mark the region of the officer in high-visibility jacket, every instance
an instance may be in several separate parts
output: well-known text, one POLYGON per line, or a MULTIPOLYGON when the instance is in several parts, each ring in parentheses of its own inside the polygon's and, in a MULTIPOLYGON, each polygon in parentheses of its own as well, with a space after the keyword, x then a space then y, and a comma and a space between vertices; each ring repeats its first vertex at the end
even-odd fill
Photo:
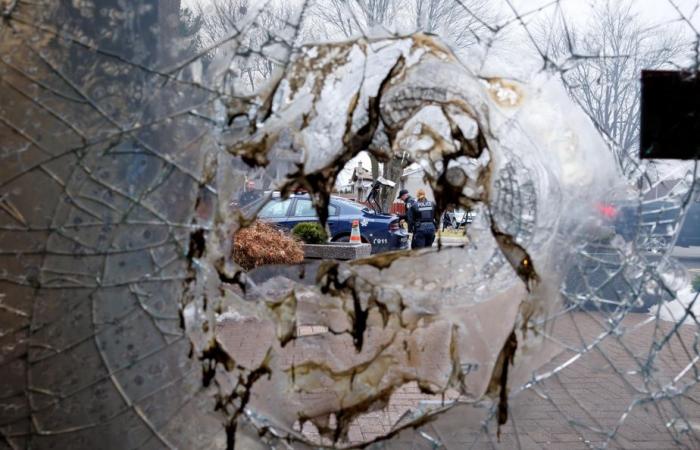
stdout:
POLYGON ((413 233, 412 248, 418 248, 431 247, 434 241, 438 221, 437 221, 435 204, 427 199, 424 190, 420 189, 417 193, 417 198, 411 206, 409 212, 410 218, 409 223, 413 223, 413 233))

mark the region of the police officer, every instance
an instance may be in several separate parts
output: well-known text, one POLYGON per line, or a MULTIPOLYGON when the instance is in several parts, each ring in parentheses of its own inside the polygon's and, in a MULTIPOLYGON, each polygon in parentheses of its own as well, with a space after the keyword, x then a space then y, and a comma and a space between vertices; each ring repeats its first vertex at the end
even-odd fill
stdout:
POLYGON ((255 187, 255 183, 252 179, 246 182, 245 189, 239 197, 239 206, 243 207, 256 201, 262 197, 262 192, 258 191, 255 187))
POLYGON ((400 219, 409 222, 409 231, 412 231, 412 225, 409 221, 409 215, 410 209, 415 200, 414 198, 410 196, 409 191, 405 189, 401 189, 398 194, 398 198, 404 202, 405 206, 405 210, 404 214, 398 216, 400 219))
POLYGON ((424 190, 420 189, 417 193, 417 200, 412 204, 408 213, 409 217, 409 224, 413 223, 413 233, 412 248, 418 248, 431 247, 434 241, 437 227, 436 209, 434 203, 427 199, 424 190))

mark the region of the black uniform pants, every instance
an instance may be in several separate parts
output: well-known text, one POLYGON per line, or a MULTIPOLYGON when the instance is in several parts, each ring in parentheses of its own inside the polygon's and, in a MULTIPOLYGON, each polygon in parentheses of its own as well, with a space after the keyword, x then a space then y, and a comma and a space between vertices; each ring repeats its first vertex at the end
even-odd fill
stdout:
POLYGON ((417 248, 431 247, 434 241, 435 237, 435 232, 436 230, 434 224, 431 222, 424 222, 418 224, 413 234, 412 245, 413 250, 417 248))

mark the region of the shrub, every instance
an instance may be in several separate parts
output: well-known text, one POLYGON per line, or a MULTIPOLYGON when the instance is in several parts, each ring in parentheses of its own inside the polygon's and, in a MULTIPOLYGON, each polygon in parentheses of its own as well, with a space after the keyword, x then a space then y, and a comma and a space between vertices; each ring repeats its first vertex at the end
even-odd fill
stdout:
POLYGON ((298 264, 304 261, 304 253, 300 243, 272 225, 260 222, 256 222, 249 227, 237 231, 234 237, 233 257, 235 262, 247 271, 263 265, 272 264, 298 264))
POLYGON ((692 281, 692 288, 694 292, 700 292, 700 275, 696 275, 692 281))
POLYGON ((318 223, 312 222, 298 223, 292 230, 292 234, 300 239, 307 244, 325 244, 328 240, 328 236, 324 228, 318 223))

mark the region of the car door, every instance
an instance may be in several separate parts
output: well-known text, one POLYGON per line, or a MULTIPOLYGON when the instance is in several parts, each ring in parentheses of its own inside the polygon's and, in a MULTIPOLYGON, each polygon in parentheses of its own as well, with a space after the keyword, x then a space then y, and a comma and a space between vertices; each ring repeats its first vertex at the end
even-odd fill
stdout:
POLYGON ((289 213, 292 202, 292 198, 288 199, 274 199, 267 203, 258 214, 258 218, 268 223, 272 223, 284 228, 291 229, 289 225, 289 213))
POLYGON ((327 222, 331 237, 336 236, 340 232, 339 215, 340 208, 331 201, 328 207, 328 214, 329 214, 327 222))

